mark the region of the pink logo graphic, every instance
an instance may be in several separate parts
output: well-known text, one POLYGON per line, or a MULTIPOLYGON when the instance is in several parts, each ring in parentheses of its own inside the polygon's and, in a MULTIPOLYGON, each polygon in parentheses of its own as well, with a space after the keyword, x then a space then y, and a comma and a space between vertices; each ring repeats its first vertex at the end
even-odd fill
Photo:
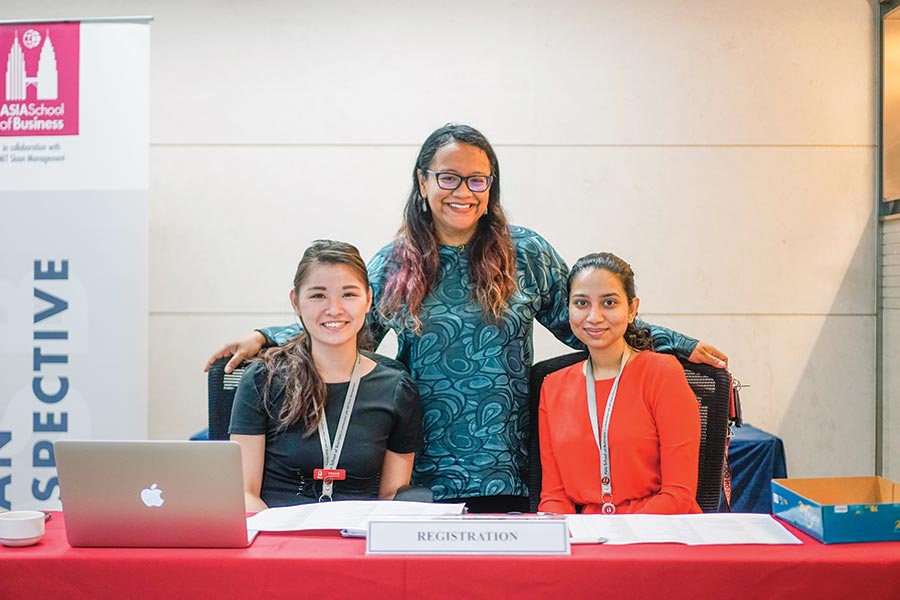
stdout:
POLYGON ((0 70, 3 74, 0 96, 0 136, 53 136, 78 134, 79 68, 79 45, 80 23, 36 23, 26 24, 0 25, 0 70))

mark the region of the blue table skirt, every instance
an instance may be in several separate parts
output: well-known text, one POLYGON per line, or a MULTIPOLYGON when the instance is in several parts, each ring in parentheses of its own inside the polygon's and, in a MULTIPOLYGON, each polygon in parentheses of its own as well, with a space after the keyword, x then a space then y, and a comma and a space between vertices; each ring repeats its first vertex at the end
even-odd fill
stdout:
POLYGON ((770 479, 787 477, 786 464, 783 443, 781 439, 771 434, 744 423, 743 427, 735 428, 735 435, 731 440, 729 448, 729 457, 732 473, 732 512, 771 513, 770 479))

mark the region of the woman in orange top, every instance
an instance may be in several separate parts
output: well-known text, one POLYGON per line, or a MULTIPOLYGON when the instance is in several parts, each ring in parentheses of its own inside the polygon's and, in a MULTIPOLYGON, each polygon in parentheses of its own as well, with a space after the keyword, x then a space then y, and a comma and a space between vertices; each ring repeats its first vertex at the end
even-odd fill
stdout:
POLYGON ((652 352, 649 331, 633 325, 640 301, 635 295, 634 275, 629 265, 611 253, 597 253, 580 258, 569 273, 569 315, 572 331, 589 349, 590 359, 548 375, 542 385, 539 414, 539 430, 543 479, 539 512, 574 513, 579 506, 584 513, 642 513, 673 514, 701 512, 696 500, 700 438, 699 406, 676 357, 652 352))

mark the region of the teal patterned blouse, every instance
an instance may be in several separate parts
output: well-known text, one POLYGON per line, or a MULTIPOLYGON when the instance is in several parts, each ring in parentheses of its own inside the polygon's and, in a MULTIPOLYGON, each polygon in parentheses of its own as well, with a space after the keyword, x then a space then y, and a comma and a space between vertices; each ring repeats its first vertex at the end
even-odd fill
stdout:
MULTIPOLYGON (((440 246, 440 269, 437 282, 425 299, 420 314, 423 329, 419 335, 398 327, 397 323, 382 323, 370 312, 369 323, 378 344, 390 328, 398 332, 398 360, 406 364, 419 389, 424 415, 424 447, 414 463, 413 483, 431 487, 436 500, 501 495, 527 496, 528 437, 529 433, 528 394, 529 371, 533 361, 533 327, 536 319, 560 340, 573 348, 583 348, 569 327, 566 292, 567 266, 557 252, 539 234, 522 227, 510 226, 510 233, 517 252, 516 269, 517 290, 509 301, 509 312, 499 323, 486 324, 480 307, 473 303, 470 289, 468 253, 466 247, 440 246)), ((671 330, 650 325, 656 350, 689 356, 698 341, 671 330)), ((380 250, 369 263, 368 269, 376 306, 384 286, 393 243, 380 250)), ((260 329, 270 342, 282 344, 300 333, 299 325, 260 329)))

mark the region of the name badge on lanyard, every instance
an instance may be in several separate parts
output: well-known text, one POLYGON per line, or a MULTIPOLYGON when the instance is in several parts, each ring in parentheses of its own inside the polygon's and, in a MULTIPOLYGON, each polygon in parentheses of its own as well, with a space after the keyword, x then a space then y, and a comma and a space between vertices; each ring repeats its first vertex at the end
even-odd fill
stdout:
POLYGON ((620 368, 615 378, 608 396, 605 408, 602 428, 598 432, 598 419, 596 401, 595 383, 591 358, 589 356, 586 363, 586 388, 588 409, 594 438, 600 454, 602 503, 600 511, 604 514, 614 514, 616 510, 612 495, 608 434, 609 424, 621 375, 630 355, 630 350, 627 345, 621 359, 620 368))
POLYGON ((313 479, 323 481, 322 494, 318 497, 319 502, 332 500, 333 488, 333 481, 346 479, 346 470, 337 468, 356 398, 361 374, 361 356, 358 355, 354 366, 342 409, 333 444, 328 429, 326 415, 323 414, 318 426, 318 431, 324 463, 323 467, 314 469, 313 474, 313 479))
POLYGON ((313 474, 314 480, 346 480, 346 469, 316 469, 313 474))

